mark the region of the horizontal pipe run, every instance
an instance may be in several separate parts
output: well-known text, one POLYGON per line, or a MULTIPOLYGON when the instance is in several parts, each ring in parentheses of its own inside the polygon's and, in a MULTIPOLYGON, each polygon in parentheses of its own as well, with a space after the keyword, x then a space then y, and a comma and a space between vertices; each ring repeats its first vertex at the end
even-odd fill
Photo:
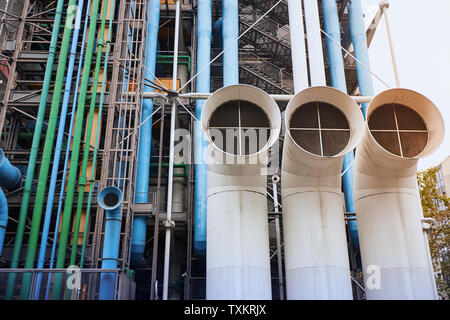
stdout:
MULTIPOLYGON (((208 99, 212 93, 186 93, 184 94, 178 94, 178 98, 182 99, 203 100, 208 99)), ((287 102, 291 100, 295 96, 293 95, 273 94, 269 94, 270 97, 276 101, 287 102)), ((370 103, 373 98, 372 96, 350 96, 354 101, 359 104, 364 103, 370 103)), ((151 99, 161 95, 161 93, 151 92, 143 92, 143 99, 151 99)), ((132 95, 135 93, 131 92, 127 95, 132 95)))

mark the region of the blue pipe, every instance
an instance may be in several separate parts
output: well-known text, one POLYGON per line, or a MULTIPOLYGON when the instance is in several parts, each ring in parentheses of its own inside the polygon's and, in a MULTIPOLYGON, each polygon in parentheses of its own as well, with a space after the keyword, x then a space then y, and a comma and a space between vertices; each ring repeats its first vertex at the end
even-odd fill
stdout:
POLYGON ((21 174, 19 169, 11 164, 4 154, 3 150, 0 149, 0 185, 9 190, 17 189, 20 185, 21 179, 21 174))
POLYGON ((8 206, 6 197, 1 187, 0 189, 0 256, 2 255, 2 251, 5 237, 8 219, 8 206))
POLYGON ((225 51, 223 55, 223 86, 233 85, 239 83, 239 74, 238 51, 238 41, 235 40, 239 37, 239 19, 238 0, 223 0, 222 4, 223 26, 226 26, 222 28, 223 40, 223 47, 225 51))
MULTIPOLYGON (((63 201, 68 165, 71 144, 73 125, 76 112, 76 108, 84 53, 91 0, 88 0, 86 10, 82 40, 75 87, 74 92, 74 98, 72 106, 69 130, 67 144, 65 154, 65 158, 57 212, 51 256, 49 268, 53 268, 54 260, 56 252, 57 236, 63 201)), ((74 45, 76 51, 78 40, 80 26, 80 22, 77 15, 70 56, 68 73, 72 67, 72 74, 66 78, 65 89, 63 98, 62 113, 65 112, 65 117, 61 116, 58 132, 57 141, 53 162, 49 192, 47 200, 46 210, 44 223, 43 238, 46 225, 47 216, 52 213, 57 174, 58 172, 59 160, 61 152, 62 138, 64 134, 65 123, 67 114, 67 107, 69 102, 71 87, 71 80, 73 72, 73 65, 72 61, 74 45), (61 145, 57 145, 61 138, 61 145), (64 120, 64 126, 61 124, 64 120)), ((40 247, 38 266, 44 261, 47 242, 42 240, 40 247)), ((49 296, 51 285, 51 273, 49 273, 47 281, 46 294, 45 299, 47 300, 49 296)), ((38 274, 35 295, 36 300, 38 296, 42 275, 38 274)), ((79 6, 81 5, 78 12, 82 12, 83 2, 85 0, 80 0, 79 6)), ((46 235, 48 238, 48 229, 46 235)))
MULTIPOLYGON (((373 96, 374 94, 373 84, 371 74, 367 71, 366 67, 370 68, 370 64, 367 45, 367 37, 363 18, 363 14, 360 0, 351 0, 347 6, 349 14, 350 33, 354 48, 355 56, 360 62, 356 61, 357 77, 361 95, 366 96, 373 96), (363 63, 365 67, 360 64, 363 63)), ((354 247, 359 250, 359 239, 356 220, 350 220, 349 225, 350 237, 354 247)), ((363 119, 366 119, 367 103, 362 104, 363 119)))
MULTIPOLYGON (((148 195, 150 168, 151 150, 151 141, 152 121, 150 120, 141 125, 139 136, 139 145, 136 184, 135 203, 148 203, 148 195)), ((147 29, 146 54, 145 63, 145 77, 153 82, 156 66, 156 61, 158 38, 160 11, 160 0, 150 0, 149 13, 148 11, 149 19, 147 29)), ((147 223, 145 216, 134 217, 131 248, 131 263, 135 265, 143 262, 143 255, 145 248, 147 223)), ((144 99, 142 108, 141 121, 145 120, 153 111, 153 102, 149 99, 144 99)), ((151 92, 154 90, 148 86, 144 86, 144 92, 151 92)))
MULTIPOLYGON (((332 86, 347 94, 347 90, 342 52, 341 48, 337 45, 341 43, 339 19, 335 0, 323 0, 322 5, 325 31, 334 41, 327 37, 327 45, 329 60, 329 64, 332 86)), ((355 212, 353 188, 353 163, 354 157, 353 150, 344 156, 343 165, 343 172, 348 168, 348 169, 342 178, 345 198, 346 212, 355 212)), ((353 230, 357 229, 355 220, 349 220, 349 229, 353 230)))
POLYGON ((0 149, 0 256, 2 255, 2 251, 5 237, 8 220, 8 207, 7 200, 2 187, 7 189, 12 190, 20 186, 21 179, 21 175, 20 171, 17 167, 13 166, 5 156, 3 150, 0 149))
MULTIPOLYGON (((204 150, 207 150, 208 143, 204 135, 202 127, 197 120, 194 125, 194 140, 195 174, 194 207, 194 252, 198 255, 203 257, 206 253, 206 230, 207 208, 207 167, 203 158, 204 150)), ((197 72, 204 70, 197 76, 196 88, 196 92, 210 92, 210 68, 209 64, 211 57, 212 12, 212 7, 211 0, 198 0, 197 16, 199 17, 197 21, 197 72)), ((196 100, 196 108, 195 113, 197 119, 200 119, 205 100, 196 100)))
MULTIPOLYGON (((105 210, 106 216, 102 261, 102 269, 116 269, 118 265, 118 259, 120 239, 121 221, 122 209, 121 204, 123 200, 123 196, 122 192, 119 188, 112 186, 103 189, 98 195, 98 205, 105 210)), ((116 280, 116 274, 106 272, 101 274, 100 281, 99 300, 114 300, 115 296, 116 280)))
MULTIPOLYGON (((361 4, 361 0, 351 0, 347 6, 349 14, 350 30, 352 40, 354 48, 355 56, 360 62, 355 62, 359 87, 362 96, 373 96, 374 92, 372 78, 371 74, 367 70, 361 63, 370 69, 370 64, 367 45, 367 39, 361 4)), ((363 103, 362 108, 364 118, 366 118, 367 103, 363 103)))

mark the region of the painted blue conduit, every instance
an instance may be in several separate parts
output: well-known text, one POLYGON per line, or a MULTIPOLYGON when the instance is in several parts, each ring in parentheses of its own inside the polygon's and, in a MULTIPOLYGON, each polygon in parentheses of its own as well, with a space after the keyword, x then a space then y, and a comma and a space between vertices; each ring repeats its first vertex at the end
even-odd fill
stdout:
POLYGON ((223 49, 226 50, 223 55, 223 86, 233 85, 239 83, 239 71, 238 48, 238 41, 236 40, 239 36, 239 19, 238 0, 223 0, 222 3, 223 26, 227 27, 222 28, 223 42, 223 49))
MULTIPOLYGON (((53 162, 51 177, 45 215, 43 235, 41 240, 38 264, 38 269, 42 262, 42 268, 45 258, 47 240, 44 241, 44 234, 48 239, 48 230, 45 230, 48 215, 50 221, 53 207, 54 195, 55 190, 62 143, 64 132, 71 89, 71 81, 76 54, 72 51, 77 49, 81 15, 77 16, 75 22, 75 28, 72 41, 69 61, 68 74, 66 78, 65 88, 58 132, 57 140, 53 162), (72 57, 74 60, 72 63, 72 57)), ((67 172, 71 144, 73 125, 76 112, 76 108, 83 61, 87 30, 89 19, 89 12, 91 0, 88 0, 86 10, 82 40, 74 93, 74 98, 72 106, 69 130, 64 163, 56 221, 49 268, 52 269, 54 263, 56 251, 58 227, 60 222, 67 172)), ((42 275, 38 274, 34 299, 38 299, 42 275)), ((49 274, 47 281, 46 294, 45 299, 47 300, 49 296, 51 285, 51 274, 49 274)), ((81 12, 84 4, 84 0, 80 0, 78 4, 79 10, 76 12, 81 12)))
MULTIPOLYGON (((329 66, 331 78, 332 86, 345 93, 347 93, 346 83, 342 51, 338 44, 341 44, 340 28, 337 8, 335 0, 323 0, 322 5, 325 31, 334 41, 327 37, 326 36, 329 61, 329 66)), ((343 170, 347 172, 342 176, 345 199, 346 212, 355 212, 353 188, 353 164, 354 156, 353 151, 344 156, 343 165, 343 170)), ((349 220, 348 222, 352 241, 358 242, 358 239, 354 237, 355 233, 357 236, 357 224, 355 220, 349 220)))
MULTIPOLYGON (((371 75, 365 67, 370 68, 369 58, 367 44, 367 39, 361 4, 361 0, 351 0, 347 6, 349 14, 350 33, 354 48, 355 56, 360 62, 356 61, 355 62, 359 87, 361 95, 366 96, 373 96, 374 94, 373 84, 371 75), (364 67, 361 63, 365 65, 364 67)), ((359 239, 356 220, 349 220, 349 226, 350 236, 352 243, 355 248, 359 249, 359 239)), ((362 104, 363 119, 366 119, 367 104, 366 103, 362 104)))
POLYGON ((4 154, 3 150, 0 149, 0 186, 1 186, 9 190, 15 189, 19 187, 21 182, 21 174, 19 169, 11 164, 4 154))
MULTIPOLYGON (((348 7, 351 37, 354 48, 355 56, 360 62, 356 61, 355 63, 357 72, 357 77, 361 95, 366 96, 373 96, 374 92, 372 78, 371 74, 367 70, 361 63, 370 69, 370 64, 367 45, 367 39, 361 4, 361 0, 353 0, 349 2, 348 7)), ((362 109, 365 120, 366 118, 367 103, 362 104, 362 109)))
MULTIPOLYGON (((136 180, 135 203, 148 203, 148 194, 150 170, 151 151, 152 137, 151 139, 152 121, 148 120, 141 126, 139 136, 138 159, 136 180)), ((160 13, 160 0, 150 0, 148 16, 149 18, 147 28, 146 52, 145 63, 145 76, 148 80, 153 81, 156 67, 156 61, 160 13)), ((133 227, 131 249, 131 263, 134 265, 142 264, 145 247, 147 222, 145 216, 136 216, 133 221, 133 227)), ((149 99, 144 99, 142 108, 141 121, 144 121, 153 111, 153 102, 149 99)), ((145 85, 144 92, 152 92, 154 89, 145 85)))
POLYGON ((2 255, 2 251, 5 237, 8 219, 8 206, 6 197, 1 187, 0 189, 0 256, 2 255))
MULTIPOLYGON (((121 190, 117 187, 111 186, 103 189, 98 195, 98 205, 105 210, 106 216, 102 260, 102 269, 116 269, 118 265, 118 259, 120 239, 122 209, 121 205, 123 200, 123 195, 121 190)), ((99 300, 114 300, 115 296, 116 282, 116 273, 105 272, 101 274, 100 281, 99 300)))
MULTIPOLYGON (((194 212, 194 251, 197 255, 204 256, 206 253, 206 236, 207 202, 207 165, 203 158, 204 151, 207 150, 208 143, 204 135, 201 124, 197 120, 194 125, 194 146, 195 168, 194 212)), ((196 92, 201 93, 210 93, 210 73, 211 47, 212 23, 212 9, 211 0, 199 0, 198 5, 197 14, 198 18, 197 23, 197 72, 203 71, 198 75, 196 85, 196 92)), ((196 100, 196 108, 195 113, 197 119, 200 119, 205 100, 196 100)))
POLYGON ((14 190, 20 186, 21 178, 21 174, 19 169, 11 164, 4 154, 3 150, 0 149, 0 256, 2 255, 2 251, 5 237, 8 220, 8 206, 6 197, 2 188, 5 188, 9 190, 14 190))

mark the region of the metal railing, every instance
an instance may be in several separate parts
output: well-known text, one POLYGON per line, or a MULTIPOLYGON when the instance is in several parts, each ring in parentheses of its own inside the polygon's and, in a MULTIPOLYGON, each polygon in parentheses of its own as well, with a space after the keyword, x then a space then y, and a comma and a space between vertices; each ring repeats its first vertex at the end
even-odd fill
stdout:
POLYGON ((114 297, 121 296, 118 291, 119 273, 122 271, 118 269, 81 269, 74 265, 72 268, 62 269, 0 269, 0 300, 4 300, 6 295, 6 289, 8 285, 8 280, 11 274, 16 274, 16 276, 12 298, 14 300, 22 299, 29 300, 97 300, 99 295, 100 281, 102 274, 115 278, 115 288, 114 297), (28 298, 21 297, 22 280, 27 273, 32 275, 31 285, 28 298), (52 290, 55 282, 55 278, 62 282, 64 290, 59 298, 52 297, 52 290))

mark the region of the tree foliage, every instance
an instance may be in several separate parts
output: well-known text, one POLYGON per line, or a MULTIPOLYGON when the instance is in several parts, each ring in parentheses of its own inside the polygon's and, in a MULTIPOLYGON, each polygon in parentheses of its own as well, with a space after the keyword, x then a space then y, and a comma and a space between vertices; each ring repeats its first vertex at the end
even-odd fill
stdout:
MULTIPOLYGON (((437 188, 437 178, 436 174, 438 170, 437 166, 429 169, 418 173, 417 177, 421 201, 423 212, 425 217, 433 218, 436 222, 432 230, 429 235, 429 244, 435 272, 438 292, 441 298, 446 300, 450 299, 450 290, 448 280, 450 276, 450 221, 449 198, 445 195, 440 195, 437 188), (444 210, 440 210, 439 202, 444 205, 444 210)), ((445 187, 450 188, 450 186, 445 187)))

